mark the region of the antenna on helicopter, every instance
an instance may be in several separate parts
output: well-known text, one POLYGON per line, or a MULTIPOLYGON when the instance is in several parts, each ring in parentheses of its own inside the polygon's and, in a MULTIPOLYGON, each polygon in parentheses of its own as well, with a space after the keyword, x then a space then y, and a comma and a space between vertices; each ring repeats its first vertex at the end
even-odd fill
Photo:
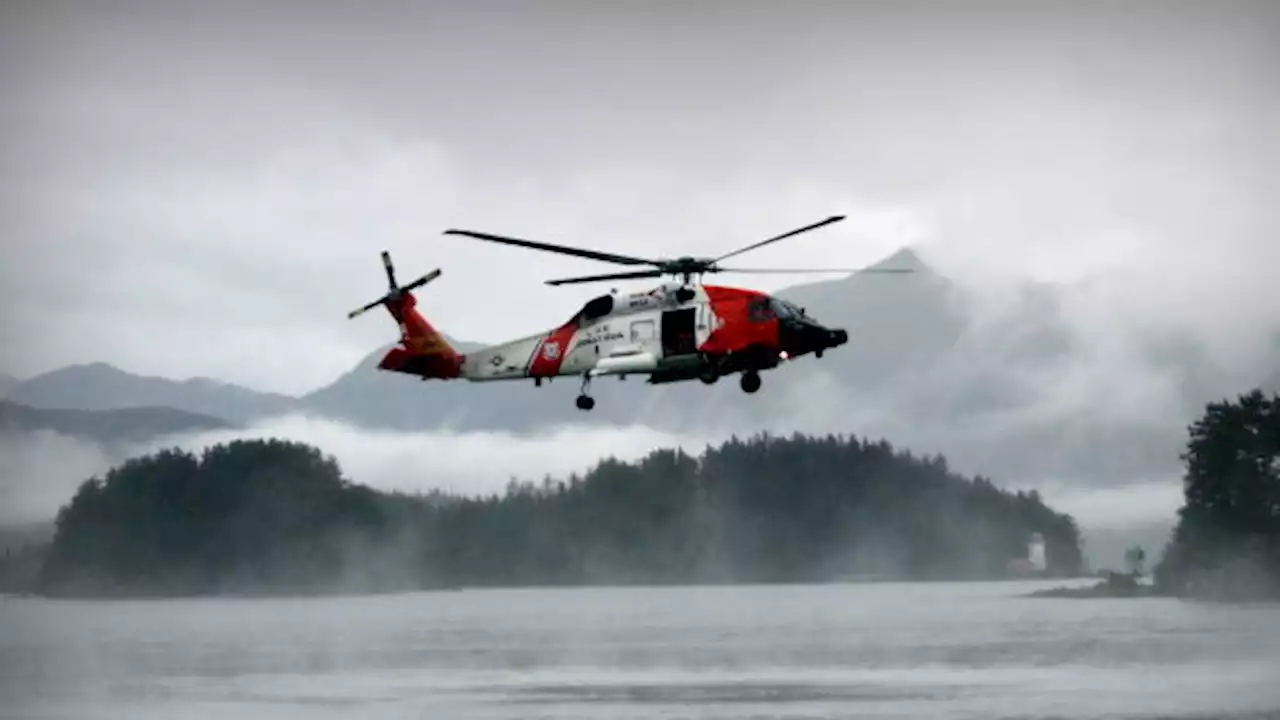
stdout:
POLYGON ((381 256, 388 281, 388 292, 381 297, 349 313, 347 318, 352 319, 374 308, 399 299, 406 293, 423 286, 441 275, 443 271, 438 268, 426 274, 404 286, 398 286, 395 275, 395 270, 389 252, 383 250, 381 256))

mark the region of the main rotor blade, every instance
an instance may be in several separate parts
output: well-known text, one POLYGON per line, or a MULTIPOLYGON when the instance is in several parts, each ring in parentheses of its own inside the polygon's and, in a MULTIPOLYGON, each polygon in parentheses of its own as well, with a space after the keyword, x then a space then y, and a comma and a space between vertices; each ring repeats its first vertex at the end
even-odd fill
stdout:
POLYGON ((584 249, 533 241, 517 238, 465 230, 450 229, 443 232, 447 235, 459 235, 511 245, 591 259, 625 265, 659 265, 657 261, 584 249))
POLYGON ((747 246, 716 258, 713 262, 718 262, 733 256, 741 254, 796 235, 816 229, 823 226, 844 220, 846 216, 833 216, 826 219, 747 246))
POLYGON ((653 278, 662 277, 664 271, 658 270, 651 270, 647 271, 639 271, 627 273, 618 273, 576 277, 554 280, 545 281, 546 284, 556 286, 566 284, 571 284, 610 280, 653 278))
POLYGON ((717 272, 749 273, 758 274, 793 274, 816 273, 873 273, 904 274, 916 272, 909 268, 891 268, 870 267, 866 268, 818 268, 796 269, 762 268, 717 268, 717 272))

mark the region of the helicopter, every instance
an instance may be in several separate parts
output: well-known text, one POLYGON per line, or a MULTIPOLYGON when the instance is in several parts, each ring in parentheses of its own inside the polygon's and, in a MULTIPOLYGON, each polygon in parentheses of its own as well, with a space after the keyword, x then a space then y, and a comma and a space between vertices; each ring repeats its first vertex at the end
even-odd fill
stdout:
POLYGON ((724 260, 845 219, 835 216, 762 240, 714 258, 684 256, 672 259, 650 259, 461 229, 447 229, 445 234, 647 269, 547 280, 550 286, 621 280, 671 277, 645 290, 620 295, 615 290, 589 300, 568 320, 547 330, 466 353, 457 352, 418 310, 414 291, 441 276, 439 267, 404 286, 398 285, 389 252, 381 252, 389 289, 385 295, 347 314, 350 319, 383 305, 400 328, 400 341, 377 364, 380 370, 417 376, 424 380, 532 381, 537 387, 558 377, 575 376, 582 380, 575 407, 587 412, 596 406, 590 391, 593 377, 643 375, 653 385, 695 380, 711 385, 723 377, 738 374, 741 389, 750 395, 762 387, 761 373, 811 353, 816 358, 848 342, 847 330, 824 326, 795 304, 753 289, 701 283, 702 275, 713 273, 909 273, 911 268, 821 269, 728 268, 719 264, 724 260))

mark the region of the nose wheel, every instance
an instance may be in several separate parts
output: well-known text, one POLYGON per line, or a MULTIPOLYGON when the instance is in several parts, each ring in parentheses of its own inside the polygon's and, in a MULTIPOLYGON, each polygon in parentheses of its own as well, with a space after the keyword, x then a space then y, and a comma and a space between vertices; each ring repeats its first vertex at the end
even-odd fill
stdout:
POLYGON ((759 390, 762 384, 762 380, 758 372, 752 371, 748 371, 741 374, 740 384, 741 388, 745 393, 752 394, 759 390))
POLYGON ((575 401, 576 407, 580 410, 585 411, 589 411, 595 407, 595 399, 588 394, 590 386, 591 376, 588 374, 584 374, 580 392, 575 401))

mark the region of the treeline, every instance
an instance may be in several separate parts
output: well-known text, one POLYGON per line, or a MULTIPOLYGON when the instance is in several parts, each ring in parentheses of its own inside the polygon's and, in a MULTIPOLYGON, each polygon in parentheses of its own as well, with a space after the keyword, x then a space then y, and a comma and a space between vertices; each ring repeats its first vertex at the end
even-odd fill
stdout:
POLYGON ((58 515, 56 533, 40 577, 40 590, 55 595, 252 593, 347 591, 509 585, 821 581, 868 574, 901 579, 978 579, 1003 577, 1010 559, 1025 557, 1031 533, 1044 535, 1050 573, 1074 576, 1081 566, 1079 534, 1072 518, 1049 509, 1035 493, 1006 493, 984 478, 968 479, 951 472, 942 457, 917 457, 880 443, 839 436, 780 438, 763 435, 708 448, 698 457, 671 450, 656 451, 636 463, 605 460, 584 474, 538 484, 513 482, 504 492, 481 497, 379 493, 344 479, 338 464, 314 447, 276 440, 237 441, 194 454, 171 450, 140 458, 86 482, 58 515))
POLYGON ((1280 597, 1280 396, 1256 389, 1233 400, 1209 403, 1202 417, 1190 426, 1185 454, 1184 501, 1175 530, 1154 575, 1158 588, 1170 594, 1232 600, 1245 600, 1280 597))

